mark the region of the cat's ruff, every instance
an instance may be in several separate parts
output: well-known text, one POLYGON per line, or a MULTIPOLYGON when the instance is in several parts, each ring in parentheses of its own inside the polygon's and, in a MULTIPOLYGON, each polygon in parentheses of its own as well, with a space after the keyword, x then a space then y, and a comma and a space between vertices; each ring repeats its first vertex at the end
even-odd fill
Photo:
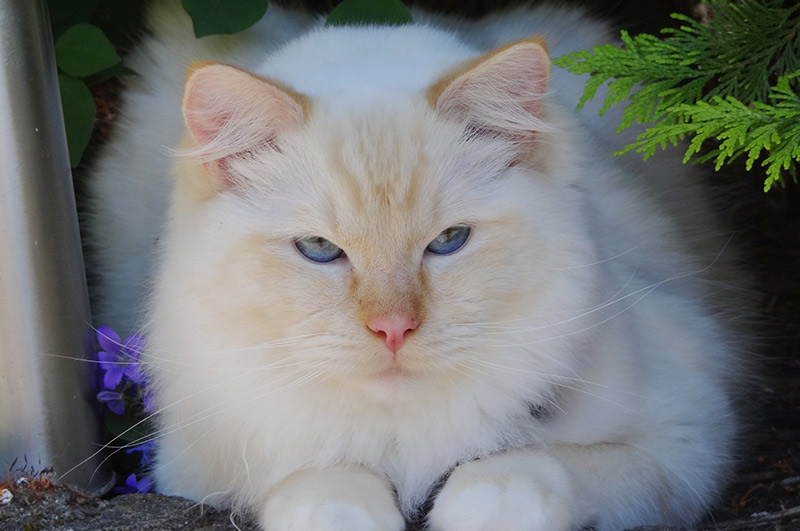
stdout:
POLYGON ((99 273, 97 322, 128 332, 141 326, 149 342, 143 358, 158 409, 156 484, 162 492, 255 512, 264 529, 400 530, 417 513, 440 478, 452 472, 433 502, 428 524, 435 530, 560 530, 592 525, 603 531, 651 523, 690 525, 703 516, 729 474, 738 425, 731 397, 741 368, 725 315, 717 310, 725 295, 716 278, 731 278, 725 243, 690 172, 673 155, 661 154, 648 164, 609 155, 626 141, 614 134, 615 121, 572 111, 581 92, 581 79, 549 67, 548 57, 612 40, 606 25, 560 8, 522 9, 473 22, 415 13, 416 24, 398 27, 322 28, 319 20, 272 5, 264 20, 241 35, 196 39, 177 2, 156 2, 150 18, 153 31, 128 60, 141 77, 129 85, 119 125, 94 170, 89 231, 99 273))

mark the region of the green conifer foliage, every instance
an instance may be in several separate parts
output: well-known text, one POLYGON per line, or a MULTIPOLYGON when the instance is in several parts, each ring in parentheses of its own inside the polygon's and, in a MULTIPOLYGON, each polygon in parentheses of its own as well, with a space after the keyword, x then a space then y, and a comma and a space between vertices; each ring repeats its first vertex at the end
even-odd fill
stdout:
POLYGON ((591 73, 578 109, 607 83, 607 90, 601 114, 613 106, 627 101, 619 131, 637 122, 651 125, 620 153, 639 152, 647 159, 654 152, 687 137, 691 139, 684 160, 714 160, 716 169, 745 154, 748 171, 758 160, 765 171, 765 192, 788 175, 797 181, 797 167, 800 162, 800 4, 785 6, 781 0, 707 0, 708 21, 699 22, 680 14, 673 14, 683 25, 662 30, 660 37, 643 33, 632 38, 626 31, 621 33, 622 46, 606 45, 557 58, 554 62, 577 74, 591 73), (706 141, 708 149, 700 151, 706 141))

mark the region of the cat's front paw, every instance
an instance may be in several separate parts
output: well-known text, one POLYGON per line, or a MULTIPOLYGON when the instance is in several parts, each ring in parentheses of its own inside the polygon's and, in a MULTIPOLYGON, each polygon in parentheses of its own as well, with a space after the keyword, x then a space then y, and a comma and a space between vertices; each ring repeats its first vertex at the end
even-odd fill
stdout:
POLYGON ((547 456, 518 452, 513 455, 502 455, 463 464, 455 469, 437 497, 429 518, 430 528, 436 531, 488 531, 501 529, 505 531, 562 531, 571 528, 571 496, 565 471, 554 459, 547 456))
POLYGON ((405 529, 404 520, 397 507, 390 487, 379 477, 367 471, 342 467, 322 470, 308 470, 295 473, 272 490, 261 517, 261 525, 265 531, 400 531, 405 529))
POLYGON ((378 510, 365 504, 334 500, 323 500, 310 498, 300 503, 279 507, 275 506, 271 508, 263 523, 265 531, 394 531, 404 529, 403 521, 396 512, 378 510))

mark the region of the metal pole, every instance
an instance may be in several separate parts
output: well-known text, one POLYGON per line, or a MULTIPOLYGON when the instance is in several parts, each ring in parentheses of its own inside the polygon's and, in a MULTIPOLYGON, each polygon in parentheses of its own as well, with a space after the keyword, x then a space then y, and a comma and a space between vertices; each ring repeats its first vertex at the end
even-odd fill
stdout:
POLYGON ((0 476, 4 475, 15 460, 34 469, 54 467, 56 480, 77 485, 96 493, 107 489, 114 475, 94 453, 98 450, 99 428, 89 376, 92 365, 84 361, 91 349, 90 316, 74 195, 68 159, 51 35, 44 0, 0 0, 0 476))

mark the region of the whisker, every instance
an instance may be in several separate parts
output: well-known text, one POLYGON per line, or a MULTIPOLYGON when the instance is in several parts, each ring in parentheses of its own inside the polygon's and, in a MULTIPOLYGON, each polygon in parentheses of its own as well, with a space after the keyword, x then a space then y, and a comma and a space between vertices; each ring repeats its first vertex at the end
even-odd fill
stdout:
MULTIPOLYGON (((549 382, 554 383, 562 381, 594 387, 599 389, 603 389, 626 395, 635 398, 656 400, 650 396, 632 392, 626 389, 607 385, 585 379, 580 377, 548 374, 540 371, 529 369, 514 367, 509 367, 494 363, 481 359, 467 360, 477 365, 480 365, 510 373, 523 373, 548 379, 549 382)), ((659 399, 658 402, 665 403, 668 401, 659 399)))
POLYGON ((651 241, 651 239, 645 239, 645 240, 630 248, 617 254, 607 258, 584 264, 555 268, 551 268, 551 270, 558 271, 566 271, 585 268, 610 262, 616 260, 637 250, 647 243, 651 241))
MULTIPOLYGON (((708 271, 718 262, 733 239, 734 235, 730 235, 728 239, 710 262, 704 266, 696 269, 674 274, 664 279, 644 286, 622 296, 612 297, 606 301, 585 311, 563 320, 535 327, 511 328, 509 330, 539 330, 551 327, 563 325, 588 316, 595 312, 599 311, 642 293, 649 294, 656 289, 666 284, 682 279, 699 275, 708 271)), ((546 317, 541 315, 528 315, 512 319, 493 322, 463 323, 453 323, 449 326, 482 327, 494 327, 499 324, 518 322, 532 319, 546 317)), ((617 293, 621 293, 630 283, 638 270, 638 266, 623 286, 617 293)))
MULTIPOLYGON (((563 382, 560 377, 543 374, 535 374, 541 377, 541 381, 550 385, 581 393, 605 402, 631 413, 641 416, 647 416, 642 412, 638 411, 628 406, 626 406, 608 398, 580 387, 563 382)), ((472 362, 476 360, 468 360, 472 362)), ((509 372, 512 372, 509 368, 509 372)))
MULTIPOLYGON (((621 300, 621 295, 624 291, 632 282, 635 277, 638 270, 638 264, 624 284, 612 295, 603 302, 582 311, 576 316, 574 316, 567 320, 545 325, 548 326, 556 326, 563 323, 589 315, 594 312, 600 310, 621 300)), ((453 326, 504 328, 511 331, 522 330, 528 330, 531 328, 509 327, 502 327, 497 325, 525 321, 532 319, 547 317, 552 317, 554 313, 550 312, 544 315, 531 314, 512 319, 492 322, 462 323, 453 323, 453 326)), ((560 313, 567 313, 565 311, 560 313)), ((487 334, 492 332, 486 332, 487 334)))
MULTIPOLYGON (((198 412, 182 420, 182 422, 169 428, 162 428, 150 434, 148 440, 166 435, 203 421, 213 416, 230 410, 241 405, 245 405, 255 401, 262 400, 287 391, 304 384, 308 381, 317 377, 322 371, 309 373, 298 379, 294 380, 287 385, 277 388, 271 388, 266 392, 240 403, 235 403, 222 408, 209 408, 203 411, 198 412)), ((211 388, 209 388, 196 392, 173 403, 160 409, 157 413, 164 411, 191 397, 201 393, 207 392, 211 388)), ((278 381, 293 377, 295 374, 306 371, 297 371, 290 373, 281 375, 278 381)), ((147 441, 141 440, 137 445, 147 441)), ((220 402, 215 405, 219 406, 220 402)), ((216 385, 210 387, 216 387, 216 385)))
MULTIPOLYGON (((251 373, 249 372, 242 372, 224 380, 219 381, 203 389, 194 391, 194 392, 170 404, 159 409, 153 413, 146 416, 132 425, 124 431, 112 438, 111 440, 89 456, 75 465, 64 473, 62 477, 66 476, 87 462, 93 459, 108 448, 112 448, 114 443, 121 440, 134 430, 141 427, 161 413, 186 401, 196 397, 215 388, 228 383, 235 379, 251 373)), ((145 438, 140 438, 133 442, 128 446, 124 445, 115 450, 111 455, 120 449, 136 446, 156 439, 161 435, 156 432, 145 438)), ((112 456, 108 456, 104 461, 112 456)))

